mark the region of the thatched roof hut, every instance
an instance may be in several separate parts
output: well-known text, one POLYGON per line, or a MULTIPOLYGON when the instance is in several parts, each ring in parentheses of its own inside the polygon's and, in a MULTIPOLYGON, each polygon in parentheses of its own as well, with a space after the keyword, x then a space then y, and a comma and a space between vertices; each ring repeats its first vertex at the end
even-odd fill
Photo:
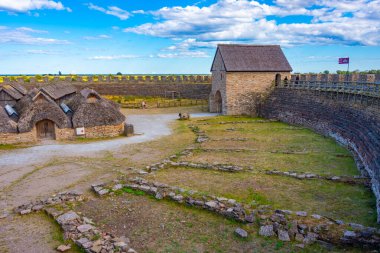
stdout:
POLYGON ((89 89, 83 89, 80 93, 75 95, 67 104, 74 112, 72 120, 73 126, 74 128, 81 127, 90 127, 108 125, 119 125, 125 121, 125 117, 119 110, 118 106, 114 103, 108 100, 102 98, 96 91, 89 89))
POLYGON ((17 123, 12 120, 8 115, 4 108, 0 106, 0 133, 17 133, 17 123))
POLYGON ((19 132, 27 132, 32 130, 36 123, 42 120, 48 119, 54 122, 58 128, 68 128, 72 127, 70 120, 62 110, 57 103, 56 103, 49 97, 43 92, 39 92, 34 96, 33 91, 20 100, 16 107, 16 109, 20 116, 18 122, 19 132))
MULTIPOLYGON (((74 128, 102 126, 101 127, 89 130, 89 136, 115 136, 123 131, 123 124, 125 120, 125 116, 121 113, 118 104, 103 98, 94 90, 86 89, 79 92, 72 85, 59 84, 58 83, 39 89, 34 88, 28 92, 17 86, 15 87, 8 85, 1 87, 4 105, 0 103, 0 133, 26 133, 32 131, 32 135, 26 135, 22 141, 33 141, 29 138, 44 139, 54 139, 71 138, 78 134, 79 129, 76 131, 69 130, 74 128), (69 129, 56 132, 57 127, 61 129, 69 129)), ((14 142, 21 141, 16 136, 14 142)))

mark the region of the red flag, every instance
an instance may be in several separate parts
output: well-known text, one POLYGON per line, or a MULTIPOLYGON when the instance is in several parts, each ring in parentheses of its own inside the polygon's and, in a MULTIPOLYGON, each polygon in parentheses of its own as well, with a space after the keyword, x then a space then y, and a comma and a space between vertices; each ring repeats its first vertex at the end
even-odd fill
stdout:
POLYGON ((339 58, 339 64, 349 64, 349 57, 345 58, 339 58))

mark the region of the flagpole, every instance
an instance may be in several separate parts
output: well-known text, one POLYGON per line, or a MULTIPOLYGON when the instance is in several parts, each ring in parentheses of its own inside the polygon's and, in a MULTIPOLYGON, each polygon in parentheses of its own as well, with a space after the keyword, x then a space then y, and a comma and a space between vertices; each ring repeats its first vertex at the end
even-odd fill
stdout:
MULTIPOLYGON (((347 75, 349 75, 349 68, 350 60, 348 60, 348 66, 347 71, 347 75)), ((347 57, 348 59, 350 58, 348 57, 347 57)))

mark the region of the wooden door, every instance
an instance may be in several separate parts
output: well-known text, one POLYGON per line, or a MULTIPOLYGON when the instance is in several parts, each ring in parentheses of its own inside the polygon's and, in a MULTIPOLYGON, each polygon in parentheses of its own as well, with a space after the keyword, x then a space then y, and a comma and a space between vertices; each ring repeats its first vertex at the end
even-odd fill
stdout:
POLYGON ((41 120, 43 121, 39 121, 36 125, 37 133, 37 138, 40 139, 55 139, 55 127, 54 122, 53 122, 49 120, 41 120))

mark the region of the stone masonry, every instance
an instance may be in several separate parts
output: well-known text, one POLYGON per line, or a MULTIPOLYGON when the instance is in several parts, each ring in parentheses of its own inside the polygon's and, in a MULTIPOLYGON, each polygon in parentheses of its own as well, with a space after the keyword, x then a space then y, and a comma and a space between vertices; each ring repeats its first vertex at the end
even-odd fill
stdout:
POLYGON ((234 72, 228 73, 227 71, 226 76, 226 89, 227 93, 225 102, 226 112, 229 115, 237 115, 248 114, 248 115, 252 113, 250 106, 253 94, 259 94, 263 96, 267 96, 273 86, 274 86, 276 75, 280 73, 282 81, 285 77, 290 78, 290 73, 284 72, 240 72, 234 72))
MULTIPOLYGON (((136 76, 124 75, 122 76, 96 76, 78 76, 74 78, 66 77, 64 81, 70 83, 79 89, 87 88, 94 89, 102 95, 117 95, 150 96, 159 96, 164 97, 165 95, 170 96, 170 92, 178 92, 182 98, 197 99, 207 99, 209 95, 211 87, 211 79, 210 75, 181 75, 159 76, 136 76)), ((12 82, 16 82, 24 86, 28 89, 39 88, 55 82, 63 81, 57 76, 49 79, 45 78, 37 81, 35 77, 30 77, 27 82, 23 78, 19 78, 16 80, 11 80, 5 76, 2 83, 6 84, 12 82)))
MULTIPOLYGON (((88 138, 116 137, 122 135, 124 131, 124 123, 115 126, 111 125, 103 126, 98 126, 85 128, 85 137, 88 138)), ((30 132, 22 133, 0 133, 0 143, 7 144, 32 143, 38 141, 36 126, 30 132)), ((73 140, 79 137, 75 133, 75 129, 69 128, 65 128, 61 129, 55 126, 55 140, 73 140)))
POLYGON ((261 116, 271 119, 277 119, 287 123, 305 126, 333 139, 350 149, 356 159, 357 164, 363 175, 371 177, 371 186, 377 200, 377 204, 378 222, 380 222, 380 117, 379 108, 372 106, 356 104, 349 101, 341 102, 330 99, 312 91, 302 90, 295 90, 283 88, 276 88, 271 94, 262 107, 260 113, 261 116))

